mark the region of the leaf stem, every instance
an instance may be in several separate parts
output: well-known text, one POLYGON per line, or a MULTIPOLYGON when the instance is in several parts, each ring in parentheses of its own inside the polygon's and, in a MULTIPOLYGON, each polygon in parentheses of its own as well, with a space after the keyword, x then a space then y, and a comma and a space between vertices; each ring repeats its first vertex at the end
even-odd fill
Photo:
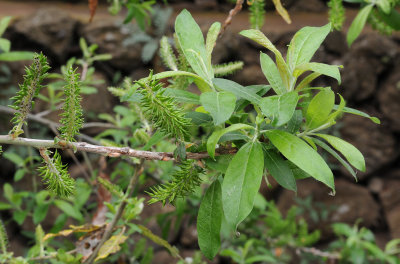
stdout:
POLYGON ((113 232, 113 230, 116 225, 118 221, 122 216, 125 208, 127 204, 127 199, 132 196, 134 190, 134 186, 135 186, 139 176, 140 176, 143 171, 143 161, 141 161, 141 162, 137 167, 135 172, 130 181, 124 196, 117 210, 117 211, 112 220, 111 223, 108 224, 106 229, 102 238, 91 255, 90 256, 84 263, 91 264, 92 264, 97 256, 99 251, 101 247, 111 236, 113 232))

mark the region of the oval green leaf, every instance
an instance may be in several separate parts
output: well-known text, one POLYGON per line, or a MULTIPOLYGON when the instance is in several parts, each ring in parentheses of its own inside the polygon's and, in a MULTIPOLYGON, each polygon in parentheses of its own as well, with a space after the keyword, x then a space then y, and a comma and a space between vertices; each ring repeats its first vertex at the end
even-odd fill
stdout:
POLYGON ((365 172, 366 169, 365 164, 365 160, 361 152, 355 147, 351 144, 342 139, 330 135, 322 134, 315 134, 318 136, 324 139, 337 150, 347 159, 349 163, 359 170, 365 172))
POLYGON ((369 4, 361 9, 354 20, 353 21, 348 31, 347 36, 347 42, 350 47, 354 41, 359 35, 364 27, 364 26, 369 15, 374 5, 373 4, 369 4))
POLYGON ((260 103, 260 107, 263 114, 272 120, 272 126, 281 126, 289 122, 293 115, 298 101, 298 93, 294 91, 280 95, 270 96, 262 98, 260 103))
POLYGON ((200 101, 203 106, 205 110, 209 112, 213 118, 215 126, 223 123, 230 118, 235 108, 236 100, 236 96, 229 92, 206 92, 201 94, 200 101))
POLYGON ((335 95, 333 91, 329 89, 324 89, 317 94, 311 101, 307 109, 306 116, 306 125, 309 129, 313 129, 318 127, 324 124, 327 120, 332 110, 334 105, 335 95))
POLYGON ((329 167, 321 156, 311 147, 306 143, 297 137, 284 131, 278 130, 271 130, 266 132, 267 136, 275 147, 289 160, 317 180, 322 182, 332 189, 334 193, 335 191, 333 174, 329 167))
POLYGON ((234 157, 230 163, 226 172, 222 186, 222 197, 223 209, 226 220, 230 227, 237 229, 238 225, 249 215, 253 208, 256 195, 260 187, 264 168, 264 160, 262 148, 260 142, 249 142, 242 147, 234 157))
POLYGON ((275 180, 283 187, 287 189, 292 191, 297 192, 297 188, 296 181, 292 172, 287 162, 282 159, 282 157, 273 151, 264 151, 264 158, 265 166, 268 171, 275 180))
POLYGON ((197 221, 198 240, 199 246, 202 252, 208 259, 212 260, 218 252, 220 248, 221 244, 220 237, 220 232, 223 214, 222 203, 221 185, 217 179, 207 190, 201 203, 198 214, 197 221))
POLYGON ((239 98, 242 98, 256 104, 259 104, 261 97, 252 89, 248 89, 237 83, 233 81, 225 79, 217 78, 213 78, 213 82, 216 87, 217 88, 221 90, 230 92, 234 94, 239 98))

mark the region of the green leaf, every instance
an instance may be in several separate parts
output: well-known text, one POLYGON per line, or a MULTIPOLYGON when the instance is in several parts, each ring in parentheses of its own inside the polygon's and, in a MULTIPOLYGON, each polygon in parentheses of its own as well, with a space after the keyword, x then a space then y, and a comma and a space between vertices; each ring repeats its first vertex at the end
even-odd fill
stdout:
POLYGON ((311 59, 326 37, 331 29, 331 23, 321 27, 305 27, 299 30, 295 35, 291 41, 288 49, 287 60, 290 69, 294 69, 299 65, 310 62, 311 59))
POLYGON ((235 109, 236 97, 235 95, 229 92, 205 92, 207 93, 202 93, 200 97, 200 101, 204 108, 206 110, 210 113, 213 118, 215 125, 219 125, 223 123, 230 118, 235 109))
POLYGON ((32 60, 34 57, 34 53, 30 52, 18 51, 12 51, 14 52, 1 53, 0 56, 0 61, 13 61, 28 60, 32 60))
POLYGON ((0 21, 0 36, 2 36, 8 26, 9 23, 12 17, 10 16, 7 16, 3 17, 0 21))
POLYGON ((234 131, 242 129, 255 129, 252 126, 244 124, 235 124, 220 130, 215 131, 209 138, 207 141, 207 150, 211 158, 214 158, 215 156, 215 150, 216 146, 219 141, 219 139, 225 134, 234 131))
POLYGON ((15 165, 19 167, 23 167, 25 163, 23 158, 21 157, 17 154, 13 152, 4 152, 3 155, 3 157, 14 163, 15 165))
POLYGON ((353 21, 348 31, 347 36, 347 42, 350 47, 354 41, 359 35, 364 27, 367 19, 374 5, 373 4, 369 4, 361 9, 353 21))
POLYGON ((7 210, 12 208, 12 205, 7 203, 1 202, 0 203, 0 211, 3 210, 7 210))
POLYGON ((36 225, 45 219, 45 218, 47 214, 49 205, 47 204, 39 204, 34 208, 33 219, 34 224, 36 225))
POLYGON ((204 39, 202 32, 200 28, 191 15, 185 8, 177 17, 175 23, 175 30, 180 45, 187 60, 194 71, 200 76, 206 80, 211 80, 213 77, 213 71, 212 67, 207 66, 207 54, 205 46, 204 39))
POLYGON ((26 211, 14 211, 13 213, 13 217, 14 221, 18 223, 18 225, 22 225, 24 222, 26 218, 28 212, 26 211))
POLYGON ((255 197, 259 189, 262 178, 264 166, 264 160, 262 148, 260 142, 249 142, 240 148, 230 163, 226 172, 222 186, 222 200, 225 217, 230 227, 237 229, 238 225, 246 218, 253 209, 255 197))
POLYGON ((295 68, 294 72, 294 76, 297 77, 307 71, 312 71, 318 74, 322 74, 333 78, 337 80, 339 85, 341 84, 341 78, 339 70, 339 68, 343 66, 334 65, 330 65, 321 63, 305 63, 300 65, 299 65, 295 68))
POLYGON ((284 93, 287 92, 284 85, 278 69, 273 60, 266 54, 261 52, 260 55, 260 62, 262 71, 265 76, 275 92, 275 93, 279 95, 284 93))
POLYGON ((198 95, 184 90, 175 89, 171 88, 166 88, 164 94, 169 96, 173 98, 178 102, 183 103, 196 104, 200 104, 200 99, 198 95))
POLYGON ((212 56, 212 52, 216 43, 216 41, 218 37, 220 31, 221 25, 219 22, 214 22, 209 29, 206 40, 206 49, 207 61, 207 65, 208 67, 212 67, 211 60, 212 56))
POLYGON ((296 108, 298 100, 298 93, 294 91, 281 95, 278 95, 265 97, 261 99, 260 106, 262 113, 272 120, 272 126, 280 126, 286 124, 292 117, 296 108))
POLYGON ((230 92, 234 94, 239 98, 237 99, 241 98, 245 99, 255 104, 259 104, 261 97, 256 93, 255 93, 253 89, 247 89, 239 84, 233 81, 225 79, 217 78, 213 78, 213 82, 216 87, 217 88, 221 90, 230 92))
POLYGON ((83 220, 83 216, 80 211, 67 202, 62 200, 55 200, 54 203, 59 209, 69 216, 79 221, 83 220))
POLYGON ((221 245, 220 236, 220 232, 223 214, 221 191, 221 186, 218 180, 215 180, 212 185, 208 188, 200 205, 198 213, 197 222, 198 240, 199 246, 202 252, 207 258, 211 260, 215 257, 219 250, 221 245))
POLYGON ((288 66, 283 58, 281 53, 279 51, 265 35, 260 31, 255 29, 250 29, 252 30, 245 30, 240 32, 241 35, 251 39, 256 42, 273 52, 275 54, 277 67, 278 69, 284 84, 286 90, 289 90, 289 82, 290 72, 288 66))
POLYGON ((316 73, 315 72, 310 74, 302 80, 297 86, 295 90, 298 91, 304 88, 309 86, 310 83, 321 75, 322 74, 316 73))
POLYGON ((288 164, 282 159, 280 155, 279 155, 273 151, 269 150, 271 151, 264 151, 264 160, 265 166, 268 171, 277 182, 283 187, 292 191, 297 192, 297 188, 296 181, 290 168, 288 164))
POLYGON ((400 13, 396 10, 394 9, 393 8, 389 14, 386 14, 380 10, 378 10, 379 14, 379 16, 385 23, 391 27, 396 30, 400 30, 400 13))
POLYGON ((289 160, 317 180, 322 182, 331 188, 335 193, 334 180, 332 172, 329 167, 321 156, 311 147, 306 143, 297 137, 284 131, 278 130, 271 130, 266 132, 267 136, 275 147, 289 160))
POLYGON ((311 101, 307 109, 306 116, 306 125, 309 129, 313 129, 318 127, 324 124, 328 118, 333 108, 335 99, 335 95, 333 91, 329 89, 324 89, 317 94, 311 101))
POLYGON ((312 138, 313 141, 322 148, 329 153, 339 161, 349 172, 355 179, 357 181, 356 173, 355 172, 351 166, 335 151, 329 146, 322 141, 315 138, 312 138))
POLYGON ((193 111, 191 112, 187 112, 185 115, 186 118, 191 119, 191 122, 196 125, 202 125, 209 124, 211 123, 213 119, 212 118, 209 114, 198 112, 193 111))
POLYGON ((27 171, 23 168, 22 168, 20 169, 19 169, 15 172, 14 177, 14 182, 16 182, 22 179, 27 171))
MULTIPOLYGON (((384 13, 389 14, 391 11, 391 4, 389 0, 378 0, 376 3, 377 5, 384 13)), ((393 2, 395 1, 390 1, 393 2)))
MULTIPOLYGON (((363 112, 356 109, 355 109, 348 107, 344 107, 342 111, 346 113, 350 113, 351 114, 357 115, 368 118, 372 121, 377 124, 379 124, 381 123, 379 119, 376 117, 372 117, 366 113, 363 112)), ((336 110, 337 110, 341 107, 337 105, 334 105, 333 109, 336 110)))
POLYGON ((364 158, 362 154, 356 147, 340 138, 329 135, 323 134, 315 134, 318 136, 324 139, 336 149, 349 161, 349 163, 359 170, 365 172, 365 162, 364 158))
POLYGON ((301 127, 302 121, 303 123, 303 118, 302 111, 300 110, 295 110, 292 117, 289 122, 288 121, 287 128, 288 132, 293 134, 299 131, 301 127))
POLYGON ((9 40, 2 38, 0 38, 0 50, 3 54, 4 51, 6 53, 10 51, 11 43, 9 40))

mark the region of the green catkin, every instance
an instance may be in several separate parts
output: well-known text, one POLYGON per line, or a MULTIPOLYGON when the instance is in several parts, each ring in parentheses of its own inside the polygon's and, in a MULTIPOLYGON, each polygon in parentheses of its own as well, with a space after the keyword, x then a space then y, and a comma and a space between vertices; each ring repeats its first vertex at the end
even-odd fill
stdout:
POLYGON ((165 36, 161 38, 160 43, 160 56, 165 66, 171 70, 176 71, 178 70, 177 61, 174 53, 173 52, 172 48, 168 41, 168 38, 165 36))
POLYGON ((218 77, 222 77, 233 74, 237 71, 242 69, 244 64, 242 61, 238 61, 236 62, 230 62, 225 64, 215 65, 213 67, 215 76, 218 77))
POLYGON ((59 121, 62 125, 59 129, 62 139, 70 142, 75 141, 74 137, 78 134, 83 125, 82 109, 81 104, 80 88, 81 84, 79 80, 79 74, 76 73, 76 68, 74 71, 71 66, 70 66, 67 71, 65 75, 65 80, 67 83, 64 88, 65 97, 64 102, 63 108, 63 112, 61 115, 62 119, 59 121))
POLYGON ((0 252, 1 254, 5 254, 7 253, 8 239, 7 235, 6 230, 3 223, 1 219, 0 220, 0 252))
POLYGON ((178 140, 183 140, 189 136, 188 128, 190 125, 189 119, 185 118, 183 110, 178 107, 176 102, 171 98, 164 95, 165 90, 159 82, 160 81, 152 79, 152 73, 147 80, 137 82, 142 89, 137 90, 143 96, 140 104, 143 108, 146 117, 153 122, 154 126, 161 130, 161 131, 174 137, 178 140))
POLYGON ((47 74, 47 72, 50 68, 48 64, 47 59, 42 53, 34 55, 33 63, 28 67, 25 68, 24 81, 22 85, 19 85, 20 89, 17 94, 17 95, 10 99, 14 100, 14 102, 10 107, 17 110, 11 122, 14 123, 14 126, 10 133, 13 137, 17 137, 25 132, 22 129, 23 125, 26 124, 26 120, 31 110, 34 106, 34 98, 36 97, 43 86, 41 85, 43 81, 47 74))
POLYGON ((152 197, 149 201, 149 204, 155 203, 161 201, 165 205, 168 199, 171 204, 178 198, 186 197, 193 192, 195 188, 201 184, 201 180, 199 174, 202 170, 201 168, 195 165, 193 161, 183 161, 179 166, 179 170, 175 171, 172 176, 172 181, 150 188, 150 192, 147 193, 152 197))
POLYGON ((75 180, 69 176, 67 166, 62 164, 61 157, 56 150, 52 158, 50 156, 51 152, 46 150, 42 151, 41 149, 41 155, 43 159, 44 165, 38 169, 42 178, 44 184, 47 185, 47 189, 53 193, 61 197, 67 197, 71 195, 75 192, 75 180))
POLYGON ((265 0, 253 0, 253 2, 249 9, 250 11, 250 23, 252 28, 255 29, 261 29, 264 24, 264 19, 265 11, 264 7, 265 3, 265 0))
POLYGON ((329 12, 329 20, 332 24, 332 28, 335 30, 341 30, 345 20, 345 8, 344 8, 342 0, 331 0, 328 2, 329 12))

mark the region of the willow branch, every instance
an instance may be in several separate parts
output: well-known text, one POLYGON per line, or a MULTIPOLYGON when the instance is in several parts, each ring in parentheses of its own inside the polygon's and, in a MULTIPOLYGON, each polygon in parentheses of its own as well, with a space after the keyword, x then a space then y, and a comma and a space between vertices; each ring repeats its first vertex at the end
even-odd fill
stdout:
POLYGON ((324 257, 330 259, 340 259, 341 257, 339 253, 333 252, 334 253, 322 251, 316 248, 312 247, 313 248, 302 247, 297 249, 297 253, 299 253, 299 251, 302 251, 306 253, 309 253, 315 256, 324 257))
POLYGON ((232 20, 235 15, 241 11, 244 1, 245 0, 237 0, 236 3, 235 7, 232 9, 230 11, 228 16, 224 22, 222 28, 219 33, 219 37, 223 34, 226 29, 228 25, 230 25, 232 20))
MULTIPOLYGON (((117 157, 126 156, 149 160, 156 160, 167 161, 174 160, 174 156, 172 152, 157 152, 138 150, 127 147, 110 147, 90 144, 85 142, 69 142, 61 141, 55 144, 54 140, 48 140, 25 138, 20 137, 14 138, 8 135, 0 135, 0 144, 4 144, 26 146, 30 146, 38 149, 42 148, 53 149, 61 149, 63 150, 70 149, 83 152, 95 153, 111 157, 117 157)), ((192 153, 190 152, 186 154, 188 159, 202 159, 210 157, 207 152, 192 153)), ((237 149, 217 149, 216 156, 226 154, 232 154, 236 153, 237 149)))

